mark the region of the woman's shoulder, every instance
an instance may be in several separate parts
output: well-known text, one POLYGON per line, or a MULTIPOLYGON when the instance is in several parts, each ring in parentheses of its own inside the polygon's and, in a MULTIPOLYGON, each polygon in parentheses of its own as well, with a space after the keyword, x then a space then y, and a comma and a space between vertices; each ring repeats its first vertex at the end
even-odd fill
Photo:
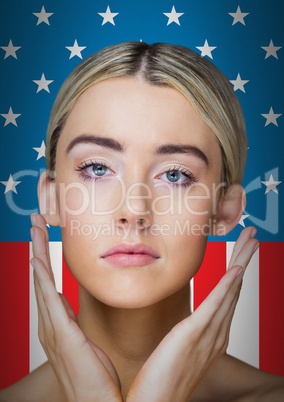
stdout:
POLYGON ((278 399, 277 391, 274 398, 274 390, 278 389, 283 398, 284 388, 284 378, 260 370, 229 355, 223 355, 213 363, 205 376, 200 383, 191 399, 192 402, 215 401, 221 402, 234 401, 277 401, 282 399, 278 399), (265 395, 271 395, 271 398, 266 399, 265 395))
POLYGON ((42 365, 16 383, 7 388, 0 391, 0 402, 51 402, 49 401, 58 402, 64 402, 65 400, 57 380, 49 363, 47 362, 42 365))

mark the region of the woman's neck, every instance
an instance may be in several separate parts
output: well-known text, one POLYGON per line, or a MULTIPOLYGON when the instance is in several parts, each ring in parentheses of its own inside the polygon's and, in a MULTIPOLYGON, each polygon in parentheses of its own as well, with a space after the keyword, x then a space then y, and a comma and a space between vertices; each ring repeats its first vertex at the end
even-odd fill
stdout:
POLYGON ((79 324, 85 335, 105 352, 111 360, 117 371, 121 381, 122 389, 127 388, 132 382, 143 364, 161 341, 172 328, 179 322, 190 315, 190 288, 187 286, 178 292, 154 305, 139 309, 124 309, 114 308, 106 305, 94 298, 80 287, 80 305, 79 324))

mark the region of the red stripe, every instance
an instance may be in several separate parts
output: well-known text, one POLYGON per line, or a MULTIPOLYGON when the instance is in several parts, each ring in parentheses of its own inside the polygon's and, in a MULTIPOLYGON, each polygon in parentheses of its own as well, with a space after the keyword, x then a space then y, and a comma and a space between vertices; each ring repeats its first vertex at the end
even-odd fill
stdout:
POLYGON ((284 286, 284 275, 283 252, 283 243, 277 242, 271 243, 261 243, 260 248, 260 368, 269 372, 284 376, 284 286))
POLYGON ((62 266, 62 292, 65 296, 69 302, 76 314, 78 314, 79 310, 79 290, 78 283, 71 273, 63 257, 62 266))
POLYGON ((196 309, 208 295, 213 289, 217 284, 226 271, 226 242, 208 242, 204 259, 200 268, 194 278, 194 309, 196 309))
POLYGON ((0 350, 0 388, 6 387, 19 380, 29 372, 29 270, 29 243, 16 243, 0 242, 1 268, 1 281, 0 304, 1 329, 0 350))

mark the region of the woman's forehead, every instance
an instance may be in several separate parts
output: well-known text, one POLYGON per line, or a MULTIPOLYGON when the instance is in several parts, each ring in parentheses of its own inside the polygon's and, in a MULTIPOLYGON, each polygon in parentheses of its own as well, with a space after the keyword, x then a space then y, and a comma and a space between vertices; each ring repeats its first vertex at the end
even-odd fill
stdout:
POLYGON ((191 141, 202 144, 206 147, 217 143, 215 136, 194 109, 188 100, 174 88, 151 85, 136 77, 122 78, 109 79, 94 85, 87 89, 78 99, 67 120, 62 134, 70 140, 76 136, 83 134, 107 135, 118 139, 123 142, 128 143, 142 139, 158 144, 166 141, 185 142, 191 141))

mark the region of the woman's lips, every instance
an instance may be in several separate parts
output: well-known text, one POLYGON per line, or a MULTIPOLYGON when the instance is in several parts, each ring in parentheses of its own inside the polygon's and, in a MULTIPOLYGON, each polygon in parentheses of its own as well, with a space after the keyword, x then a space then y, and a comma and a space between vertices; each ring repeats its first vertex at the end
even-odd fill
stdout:
POLYGON ((114 247, 110 249, 100 257, 109 263, 113 265, 122 267, 133 266, 143 266, 151 264, 155 261, 160 257, 157 252, 147 245, 141 244, 131 245, 123 244, 114 247))

